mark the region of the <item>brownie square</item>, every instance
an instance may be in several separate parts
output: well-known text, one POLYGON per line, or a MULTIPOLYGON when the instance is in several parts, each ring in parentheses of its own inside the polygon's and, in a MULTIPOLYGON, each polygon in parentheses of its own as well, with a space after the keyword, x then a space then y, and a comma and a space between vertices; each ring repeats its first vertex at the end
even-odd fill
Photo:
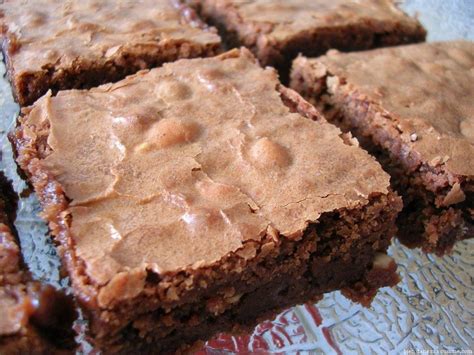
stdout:
POLYGON ((20 4, 15 0, 5 0, 0 5, 0 21, 3 43, 2 47, 15 98, 22 106, 31 104, 50 89, 54 92, 62 89, 89 88, 103 83, 116 81, 142 69, 154 67, 179 58, 185 58, 216 55, 220 47, 220 39, 213 29, 208 28, 195 16, 194 12, 177 0, 151 0, 139 1, 89 0, 60 1, 54 0, 24 1, 20 4))
POLYGON ((408 16, 398 9, 392 0, 365 0, 355 1, 337 0, 333 1, 321 0, 255 0, 251 1, 233 0, 190 0, 205 19, 219 28, 226 43, 231 46, 243 45, 251 49, 263 65, 272 65, 279 69, 284 81, 287 76, 291 61, 300 53, 310 57, 324 54, 328 49, 334 48, 345 51, 367 49, 376 47, 423 41, 427 33, 417 20, 408 16))
POLYGON ((75 311, 71 299, 49 285, 43 285, 32 280, 31 276, 22 262, 20 251, 13 226, 16 204, 16 197, 10 184, 0 171, 0 316, 0 354, 36 353, 67 353, 74 345, 72 323, 75 317, 75 311))
POLYGON ((474 43, 465 41, 455 41, 412 45, 348 54, 331 51, 325 56, 315 59, 299 58, 295 60, 292 72, 292 86, 320 108, 330 121, 353 133, 367 149, 373 153, 391 175, 393 185, 403 198, 405 207, 399 218, 400 239, 409 245, 420 246, 427 252, 434 252, 441 255, 450 251, 456 241, 474 236, 474 100, 474 43))
POLYGON ((340 289, 353 299, 368 305, 378 287, 397 283, 396 264, 384 254, 395 231, 395 218, 401 208, 400 198, 390 190, 389 177, 372 157, 357 146, 357 142, 329 123, 295 92, 280 85, 274 68, 262 69, 248 50, 240 49, 209 59, 181 60, 150 71, 142 71, 119 82, 84 91, 61 91, 54 97, 47 95, 23 110, 19 125, 11 138, 18 154, 17 161, 29 177, 44 208, 43 212, 58 243, 76 295, 90 321, 89 333, 97 347, 107 352, 151 351, 165 352, 206 339, 221 331, 235 332, 250 329, 258 321, 272 316, 285 307, 319 299, 324 292, 340 289))

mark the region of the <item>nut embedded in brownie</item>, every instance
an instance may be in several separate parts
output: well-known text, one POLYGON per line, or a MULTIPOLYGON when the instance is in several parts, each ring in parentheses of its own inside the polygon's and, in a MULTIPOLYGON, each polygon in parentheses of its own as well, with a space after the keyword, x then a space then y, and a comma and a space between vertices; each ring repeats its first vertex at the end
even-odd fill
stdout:
POLYGON ((17 161, 27 174, 42 204, 46 218, 58 243, 76 295, 90 321, 89 332, 96 346, 108 352, 147 351, 169 351, 207 339, 218 332, 246 330, 285 307, 319 299, 324 292, 342 288, 352 298, 368 304, 378 288, 396 283, 395 264, 384 255, 395 230, 395 218, 401 208, 401 200, 390 188, 388 176, 374 159, 357 146, 356 142, 326 121, 314 108, 293 91, 280 85, 273 68, 262 69, 248 50, 240 49, 209 59, 181 60, 150 71, 142 71, 119 82, 84 91, 62 91, 53 97, 46 95, 34 105, 23 110, 18 127, 10 137, 18 153, 17 161))
POLYGON ((404 198, 404 209, 399 217, 400 239, 410 246, 421 246, 425 252, 434 252, 441 255, 451 250, 456 241, 474 236, 474 86, 474 43, 465 41, 454 41, 404 46, 347 54, 331 51, 325 56, 316 59, 298 58, 293 65, 291 86, 321 109, 329 120, 344 130, 349 130, 358 138, 362 145, 378 158, 382 165, 392 175, 392 185, 404 198))
POLYGON ((19 246, 12 226, 14 221, 16 197, 10 184, 1 172, 0 175, 0 315, 0 353, 5 354, 31 353, 40 354, 69 352, 74 346, 72 323, 75 317, 75 310, 71 299, 49 285, 43 285, 32 280, 30 274, 22 263, 19 246))
POLYGON ((49 90, 55 92, 62 89, 87 88, 121 79, 142 69, 151 68, 176 59, 216 55, 220 49, 220 39, 213 29, 208 27, 198 19, 194 12, 179 0, 114 1, 110 0, 77 0, 65 2, 53 0, 25 1, 20 5, 14 0, 5 0, 0 5, 0 21, 3 43, 2 47, 15 99, 23 106, 31 104, 49 90))
POLYGON ((299 53, 309 56, 318 56, 333 48, 345 51, 367 49, 371 48, 423 41, 427 33, 417 20, 408 16, 398 9, 392 0, 368 0, 356 1, 334 0, 275 0, 271 1, 261 0, 246 1, 228 0, 187 0, 207 21, 219 28, 225 43, 229 46, 245 46, 251 49, 263 65, 273 65, 279 70, 284 83, 286 81, 291 62, 299 53))

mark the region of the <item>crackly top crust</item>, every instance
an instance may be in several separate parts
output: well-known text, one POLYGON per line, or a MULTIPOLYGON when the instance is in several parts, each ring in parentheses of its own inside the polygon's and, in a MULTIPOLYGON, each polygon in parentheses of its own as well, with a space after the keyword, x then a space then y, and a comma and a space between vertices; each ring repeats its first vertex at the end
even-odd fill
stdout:
POLYGON ((394 5, 393 0, 331 0, 255 0, 251 1, 245 0, 207 0, 223 8, 231 8, 237 11, 241 21, 244 25, 239 31, 243 36, 248 31, 249 35, 253 36, 252 31, 257 27, 259 31, 278 41, 285 41, 296 35, 306 31, 322 28, 356 25, 363 23, 369 23, 376 30, 389 30, 396 27, 411 28, 415 32, 422 29, 418 21, 406 15, 394 5))
MULTIPOLYGON (((403 46, 356 53, 343 54, 332 50, 325 56, 315 59, 308 59, 309 63, 336 76, 345 83, 345 90, 356 90, 381 107, 388 115, 397 120, 402 139, 421 155, 422 160, 433 167, 443 164, 452 174, 473 178, 474 171, 474 42, 454 41, 403 46), (325 68, 316 64, 321 62, 325 68)), ((333 81, 336 86, 341 84, 333 81)))
POLYGON ((200 23, 185 18, 181 11, 177 0, 116 1, 112 0, 89 0, 67 1, 46 0, 24 1, 20 4, 15 0, 7 0, 0 4, 0 22, 8 40, 10 61, 16 74, 41 71, 53 67, 57 70, 73 67, 78 64, 78 59, 90 61, 113 61, 122 52, 156 45, 156 43, 165 44, 174 41, 194 42, 204 45, 221 43, 218 35, 210 31, 203 30, 200 23))
POLYGON ((55 98, 47 95, 26 111, 22 121, 23 133, 35 140, 42 127, 47 127, 47 141, 51 150, 41 162, 61 184, 71 201, 68 210, 71 215, 71 233, 77 256, 84 260, 87 274, 98 285, 106 284, 121 272, 133 272, 148 269, 163 273, 210 265, 242 247, 245 241, 259 241, 266 232, 274 236, 275 230, 291 238, 300 238, 309 221, 317 221, 322 212, 365 205, 370 194, 388 193, 389 179, 372 157, 356 146, 344 143, 340 131, 322 118, 313 121, 291 111, 280 99, 277 75, 273 69, 261 69, 248 50, 242 48, 211 59, 181 60, 150 71, 144 71, 116 83, 85 91, 61 91, 55 98))

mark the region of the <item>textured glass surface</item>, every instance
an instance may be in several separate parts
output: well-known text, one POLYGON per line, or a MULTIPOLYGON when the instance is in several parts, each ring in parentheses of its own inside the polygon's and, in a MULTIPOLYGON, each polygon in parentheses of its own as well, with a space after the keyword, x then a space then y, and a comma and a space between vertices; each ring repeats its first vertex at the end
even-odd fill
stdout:
MULTIPOLYGON (((458 243, 452 255, 441 258, 423 254, 417 250, 410 250, 395 242, 389 252, 397 261, 402 281, 397 287, 380 291, 370 308, 364 308, 346 299, 338 292, 330 293, 316 305, 298 306, 285 311, 274 320, 261 323, 252 334, 237 337, 221 335, 206 343, 199 354, 268 353, 336 354, 356 353, 367 354, 390 353, 412 353, 433 350, 437 353, 459 350, 469 354, 474 347, 474 240, 458 243)), ((34 194, 27 196, 25 183, 18 177, 11 150, 6 134, 14 123, 19 109, 13 102, 9 86, 4 78, 0 83, 0 128, 2 147, 0 166, 13 181, 17 192, 23 192, 16 223, 25 259, 35 278, 67 288, 68 280, 60 278, 60 262, 51 241, 47 236, 47 229, 44 223, 38 216, 40 210, 34 194)), ((429 40, 443 40, 461 38, 474 39, 474 0, 406 0, 403 6, 411 14, 418 13, 420 19, 429 31, 429 40)), ((89 352, 91 347, 85 346, 82 351, 89 352)), ((1 77, 5 69, 1 64, 1 77)))
POLYGON ((207 343, 202 353, 216 354, 224 352, 262 352, 283 353, 290 352, 336 354, 358 353, 365 354, 391 353, 396 354, 420 350, 471 350, 474 346, 474 289, 473 285, 474 255, 474 239, 457 245, 452 255, 440 258, 407 249, 395 242, 389 253, 397 260, 402 281, 397 287, 382 289, 376 297, 370 308, 365 308, 346 299, 338 292, 330 293, 316 305, 307 305, 295 307, 283 313, 273 321, 260 324, 251 336, 243 337, 233 337, 222 335, 207 343))

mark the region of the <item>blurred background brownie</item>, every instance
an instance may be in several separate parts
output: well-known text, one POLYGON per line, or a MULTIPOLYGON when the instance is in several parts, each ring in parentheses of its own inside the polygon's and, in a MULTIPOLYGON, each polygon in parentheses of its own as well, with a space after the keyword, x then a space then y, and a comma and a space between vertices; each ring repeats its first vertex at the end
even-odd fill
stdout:
POLYGON ((200 22, 192 11, 177 0, 147 0, 143 1, 83 0, 65 2, 53 0, 25 1, 5 0, 0 5, 0 20, 3 42, 2 47, 15 98, 22 106, 31 104, 50 89, 54 92, 61 89, 88 88, 108 82, 116 81, 141 69, 154 67, 179 58, 185 58, 215 55, 220 49, 220 37, 200 22))
POLYGON ((321 109, 329 120, 345 130, 350 130, 360 140, 361 144, 376 156, 392 177, 392 184, 403 197, 405 207, 399 218, 400 239, 409 245, 420 246, 427 252, 435 252, 440 255, 451 250, 455 241, 474 237, 474 42, 456 41, 412 45, 348 54, 331 51, 325 56, 315 59, 299 58, 295 60, 292 73, 292 86, 321 109))
POLYGON ((0 175, 0 313, 0 354, 33 354, 72 353, 74 343, 72 325, 75 315, 72 300, 52 287, 32 280, 30 275, 23 264, 17 239, 14 232, 13 223, 15 212, 16 197, 10 184, 1 172, 0 175))
POLYGON ((395 232, 395 218, 401 208, 400 198, 390 190, 389 177, 375 160, 357 146, 357 142, 326 121, 314 108, 293 91, 280 86, 274 69, 262 69, 249 51, 243 48, 209 59, 181 60, 150 71, 143 71, 122 81, 86 91, 62 91, 53 97, 46 95, 34 105, 23 110, 19 126, 11 137, 18 153, 17 160, 34 186, 69 273, 74 291, 90 322, 89 332, 96 346, 106 351, 169 351, 210 337, 220 331, 236 332, 250 329, 260 320, 274 316, 279 310, 296 304, 320 299, 325 292, 341 288, 348 297, 368 305, 380 286, 393 285, 398 281, 395 263, 385 253, 395 232))
POLYGON ((408 16, 398 9, 392 0, 365 0, 357 1, 335 0, 255 0, 251 1, 231 0, 189 0, 205 20, 219 28, 227 46, 238 46, 243 45, 251 49, 263 65, 271 65, 279 69, 284 83, 286 81, 291 62, 299 53, 309 56, 323 55, 328 49, 334 48, 345 51, 367 49, 377 47, 424 41, 426 32, 417 20, 408 16))

